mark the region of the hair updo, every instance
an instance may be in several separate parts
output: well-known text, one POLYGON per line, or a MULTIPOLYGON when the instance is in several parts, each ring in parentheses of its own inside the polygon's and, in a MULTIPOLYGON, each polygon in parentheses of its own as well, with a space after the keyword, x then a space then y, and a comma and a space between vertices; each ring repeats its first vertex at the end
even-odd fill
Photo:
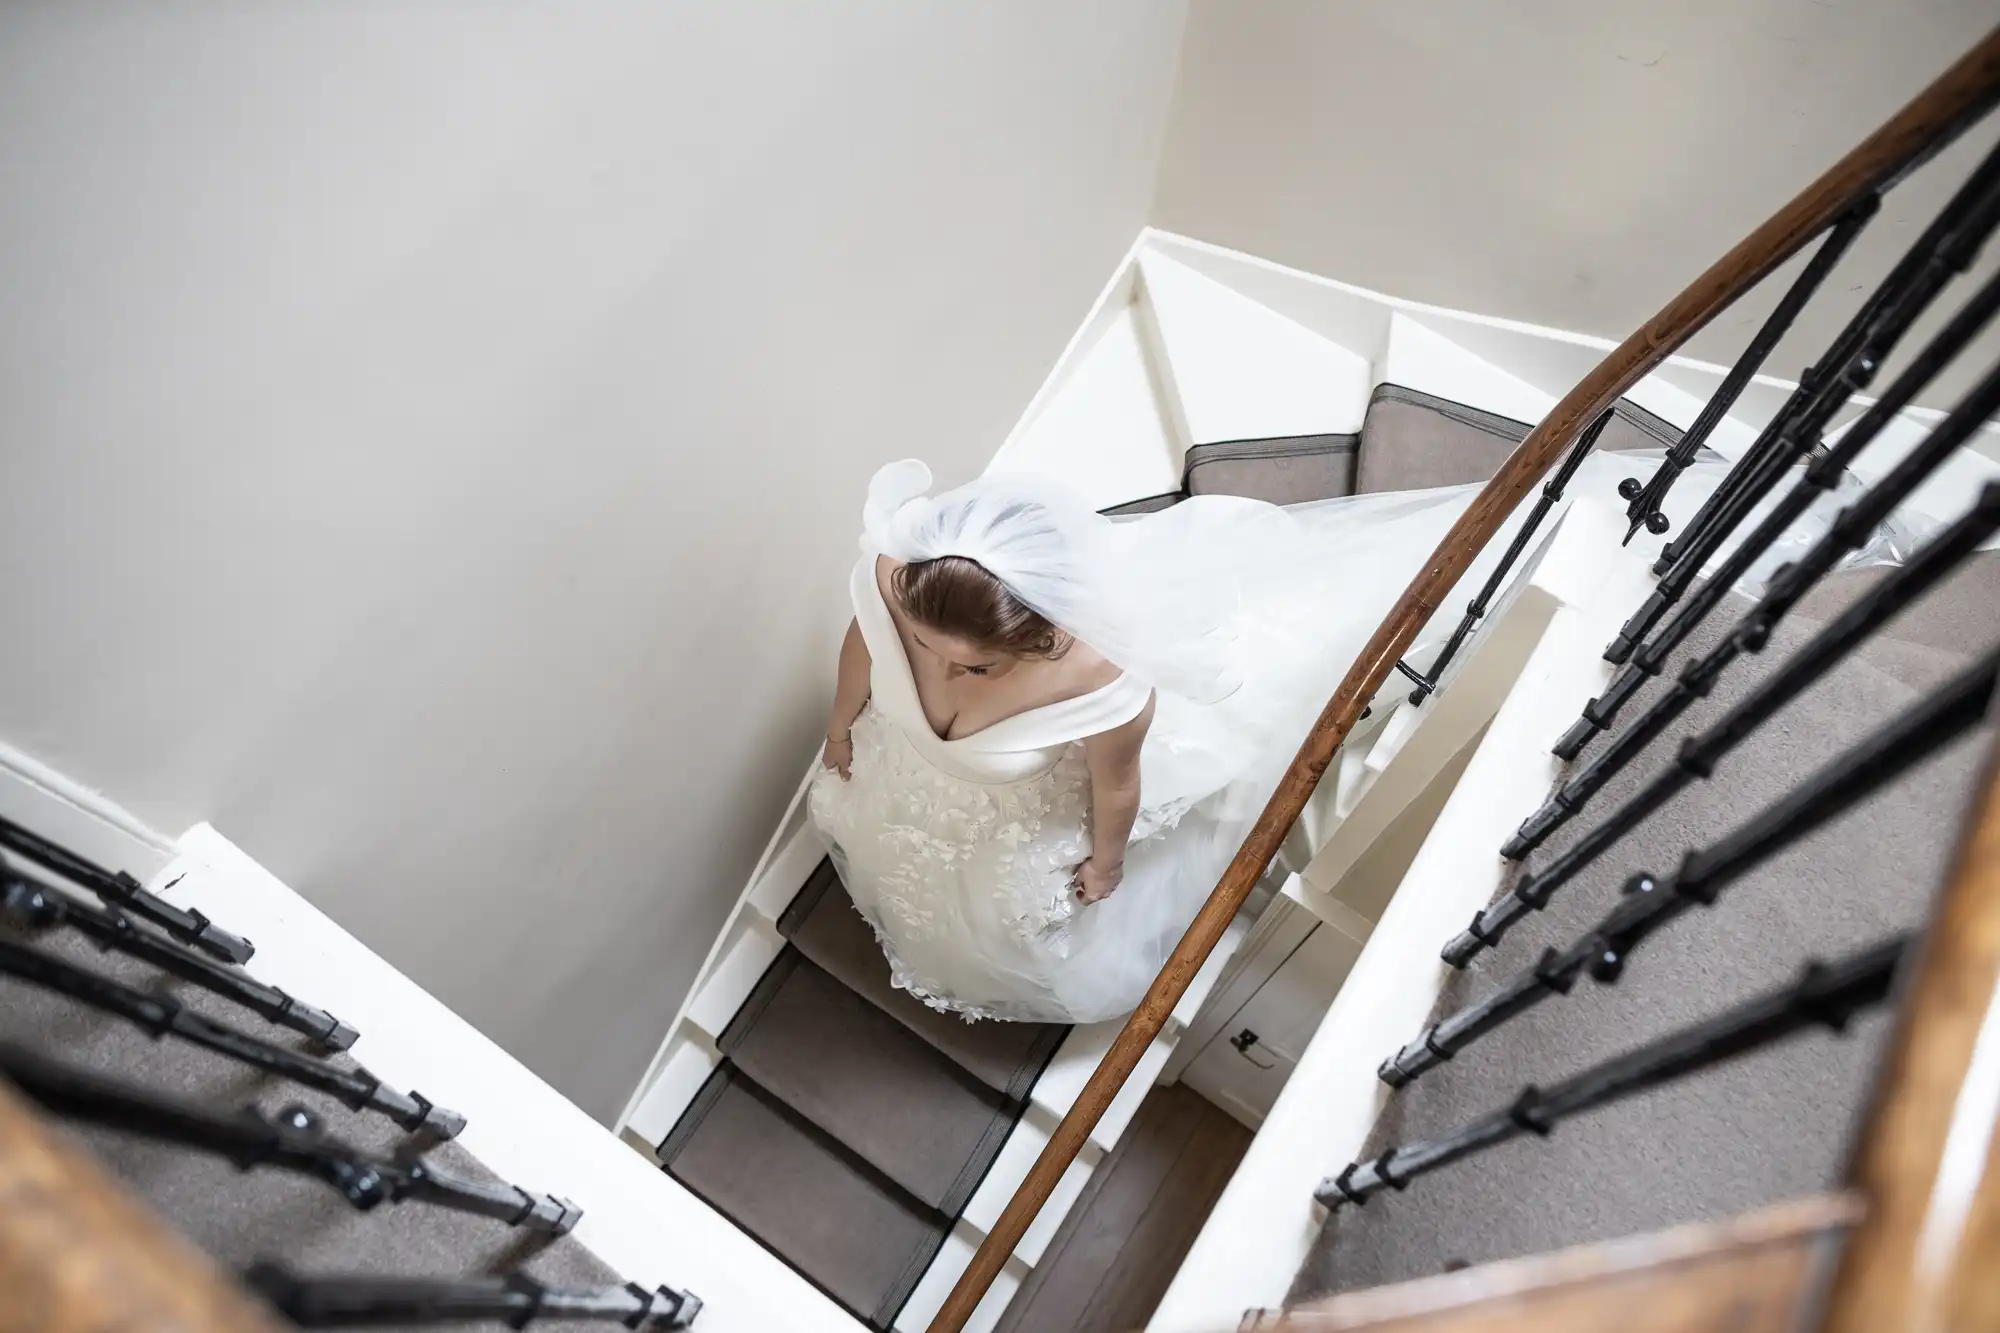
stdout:
POLYGON ((958 556, 949 556, 903 564, 892 576, 892 588, 906 616, 924 625, 994 652, 1020 658, 1059 659, 1071 648, 1072 637, 1022 602, 1004 584, 976 561, 958 556))

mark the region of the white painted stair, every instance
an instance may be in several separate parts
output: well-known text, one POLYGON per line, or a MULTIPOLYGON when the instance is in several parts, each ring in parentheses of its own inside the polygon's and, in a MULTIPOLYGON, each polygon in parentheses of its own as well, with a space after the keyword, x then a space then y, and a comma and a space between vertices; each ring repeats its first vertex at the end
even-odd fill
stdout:
MULTIPOLYGON (((1595 360, 1597 347, 1520 326, 1419 307, 1150 232, 1132 250, 1050 378, 994 458, 993 469, 1052 472, 1104 508, 1180 490, 1188 449, 1211 442, 1356 434, 1380 385, 1392 383, 1531 425, 1553 405, 1570 363, 1595 360)), ((1206 1078, 1223 1022, 1242 1013, 1292 956, 1316 961, 1307 989, 1329 998, 1369 937, 1370 917, 1351 911, 1312 944, 1272 915, 1239 966, 1232 952, 1260 923, 1239 920, 1014 1255, 972 1326, 991 1328, 1153 1083, 1184 1076, 1226 1106, 1229 1088, 1206 1078)), ((721 1062, 722 1032, 785 946, 777 921, 824 853, 804 817, 803 786, 618 1126, 628 1144, 650 1157, 721 1062)), ((907 1333, 923 1329, 1093 1069, 1119 1025, 1075 1029, 1032 1091, 1030 1104, 895 1324, 907 1333)), ((1423 729, 1392 721, 1398 691, 1385 691, 1373 771, 1346 784, 1350 802, 1418 735, 1402 773, 1416 774, 1418 755, 1445 764, 1467 745, 1465 706, 1429 710, 1423 729)), ((1646 406, 1680 426, 1692 421, 1699 400, 1661 381, 1646 388, 1646 406)), ((1361 818, 1342 848, 1393 821, 1391 792, 1355 808, 1361 818)), ((1270 1087, 1231 1109, 1252 1124, 1283 1081, 1284 1061, 1270 1087)), ((1296 908, 1310 891, 1295 883, 1281 903, 1296 908)), ((1322 902, 1311 918, 1339 917, 1341 909, 1322 902)), ((1487 654, 1521 647, 1518 632, 1487 654)))
MULTIPOLYGON (((1543 794, 1552 771, 1547 742, 1604 681, 1599 653, 1641 585, 1658 538, 1620 548, 1625 523, 1615 498, 1584 496, 1540 542, 1516 589, 1491 615, 1456 670, 1456 686, 1416 711, 1392 682, 1306 823, 1302 864, 1261 918, 1241 918, 1020 1246, 971 1326, 990 1330, 1153 1083, 1186 1079, 1261 1131, 1152 1326, 1163 1330, 1229 1327, 1244 1308, 1276 1303, 1315 1229, 1309 1193, 1323 1172, 1356 1148, 1374 1117, 1381 1034, 1415 1026, 1435 995, 1438 942, 1492 894, 1499 868, 1489 849, 1543 794), (1313 958, 1306 997, 1273 1047, 1275 1076, 1237 1100, 1214 1055, 1293 956, 1313 958)), ((1190 448, 1226 442, 1356 434, 1384 384, 1532 425, 1611 347, 1609 341, 1406 301, 1150 229, 1140 237, 989 467, 1057 475, 1102 509, 1181 492, 1190 448)), ((722 1030, 783 947, 776 921, 823 854, 803 815, 803 786, 617 1126, 631 1146, 649 1156, 717 1066, 722 1030)), ((1116 1024, 1075 1030, 1033 1090, 1030 1105, 895 1324, 907 1333, 923 1329, 1108 1045, 1116 1024)), ((1680 429, 1690 426, 1725 369, 1678 356, 1633 387, 1626 399, 1680 429)), ((1725 458, 1739 457, 1794 386, 1761 376, 1707 443, 1725 458)), ((1991 465, 1976 458, 1954 492, 1991 465)))

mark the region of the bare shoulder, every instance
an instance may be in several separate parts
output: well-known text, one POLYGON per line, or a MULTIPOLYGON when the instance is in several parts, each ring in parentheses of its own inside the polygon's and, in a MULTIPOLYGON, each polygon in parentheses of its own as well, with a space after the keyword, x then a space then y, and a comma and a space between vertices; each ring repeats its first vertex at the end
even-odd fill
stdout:
POLYGON ((1061 660, 1068 682, 1086 692, 1102 688, 1117 680, 1123 674, 1121 669, 1095 649, 1076 639, 1061 660))
POLYGON ((1095 768, 1106 764, 1116 767, 1138 764, 1142 746, 1153 722, 1157 703, 1157 693, 1150 695, 1140 712, 1124 723, 1085 739, 1084 746, 1087 761, 1095 768))

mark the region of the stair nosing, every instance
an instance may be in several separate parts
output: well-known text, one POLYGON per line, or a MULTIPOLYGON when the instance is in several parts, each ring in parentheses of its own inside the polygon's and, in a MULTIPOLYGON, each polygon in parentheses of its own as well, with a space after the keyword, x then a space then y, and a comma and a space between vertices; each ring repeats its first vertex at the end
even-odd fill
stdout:
MULTIPOLYGON (((1528 423, 1384 380, 1371 393, 1367 411, 1371 412, 1381 402, 1394 402, 1436 412, 1469 427, 1520 443, 1534 428, 1528 423)), ((1360 438, 1366 443, 1367 421, 1365 413, 1360 438)))
MULTIPOLYGON (((1046 1030, 1014 1066, 1005 1086, 997 1088, 974 1075, 920 1029, 905 1021, 903 1016, 874 997, 850 987, 845 987, 893 1020, 951 1065, 1003 1100, 1017 1115, 1032 1103, 1033 1089, 1059 1051, 1070 1025, 1046 1024, 1038 1025, 1046 1030)), ((786 945, 838 980, 838 974, 816 960, 794 937, 839 878, 830 858, 824 858, 776 921, 776 928, 786 945)))
MULTIPOLYGON (((1000 1094, 890 1014, 841 983, 788 941, 719 1037, 716 1045, 729 1065, 767 1097, 785 1105, 796 1116, 860 1161, 869 1161, 864 1154, 775 1087, 755 1078, 733 1055, 787 981, 803 965, 819 971, 843 991, 895 1023, 896 1029, 912 1040, 935 1069, 993 1111, 970 1152, 935 1205, 904 1183, 897 1187, 929 1208, 953 1220, 960 1217, 1025 1111, 1025 1103, 1015 1103, 1000 1094)), ((871 1169, 886 1179, 894 1179, 883 1167, 870 1162, 871 1169)))
POLYGON ((717 1066, 678 1121, 655 1149, 664 1172, 832 1301, 872 1327, 887 1332, 958 1225, 958 1215, 946 1213, 921 1198, 756 1079, 726 1056, 717 1066), (934 1245, 917 1247, 873 1315, 863 1313, 791 1260, 735 1214, 675 1169, 675 1160, 725 1091, 737 1086, 831 1156, 852 1169, 903 1208, 926 1221, 935 1233, 934 1245))

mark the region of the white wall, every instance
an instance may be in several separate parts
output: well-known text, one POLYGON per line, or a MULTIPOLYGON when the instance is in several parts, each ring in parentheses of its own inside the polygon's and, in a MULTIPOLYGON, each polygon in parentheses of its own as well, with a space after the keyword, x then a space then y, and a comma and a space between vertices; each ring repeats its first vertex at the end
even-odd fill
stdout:
POLYGON ((595 1114, 608 1118, 638 1075, 790 794, 820 730, 860 494, 876 463, 922 454, 947 482, 971 474, 997 446, 1145 217, 1184 11, 1160 0, 680 4, 416 3, 368 6, 44 1, 0 13, 0 509, 1 737, 173 831, 204 818, 595 1114))
MULTIPOLYGON (((1160 227, 1397 296, 1620 340, 1981 38, 2000 16, 1991 0, 1452 0, 1259 0, 1194 0, 1153 218, 1160 227)), ((1766 370, 1793 379, 1826 344, 1872 285, 1996 136, 1993 124, 1903 186, 1766 370)), ((1778 292, 1770 285, 1692 343, 1692 354, 1732 362, 1778 292)), ((1966 379, 1961 370, 1922 401, 1946 404, 1966 379)), ((1978 364, 1990 364, 2000 338, 1992 338, 1978 364)))

